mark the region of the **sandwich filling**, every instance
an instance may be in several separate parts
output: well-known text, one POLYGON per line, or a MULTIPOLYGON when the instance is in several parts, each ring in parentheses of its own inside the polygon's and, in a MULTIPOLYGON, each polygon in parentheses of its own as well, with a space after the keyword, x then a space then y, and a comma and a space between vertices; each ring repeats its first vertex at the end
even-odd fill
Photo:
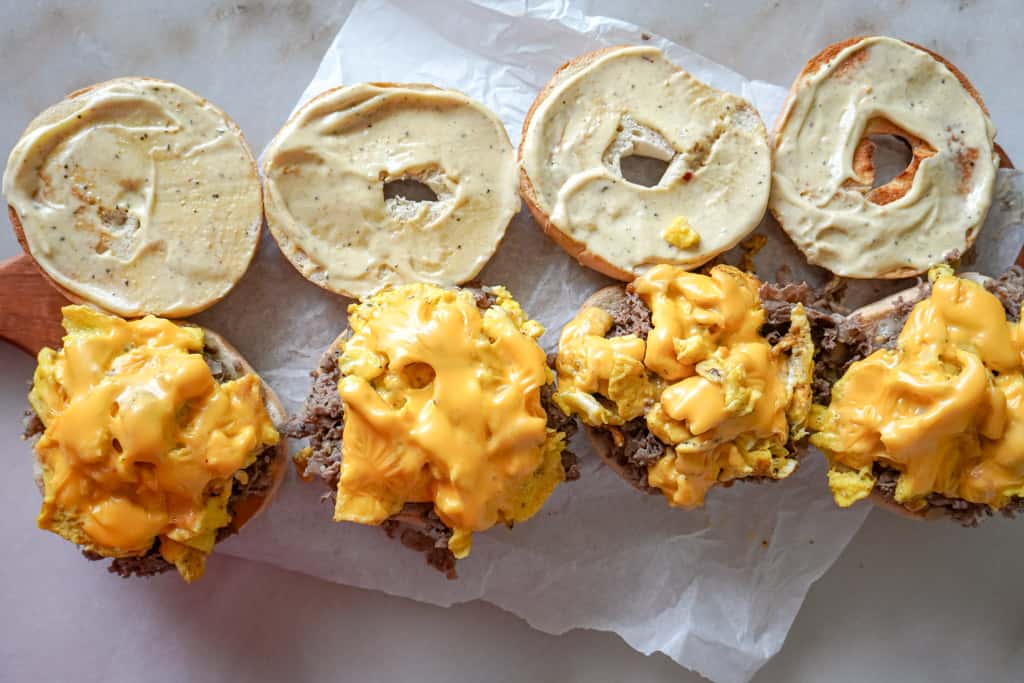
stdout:
POLYGON ((251 373, 223 383, 217 381, 203 355, 203 331, 151 316, 130 322, 81 305, 64 308, 64 348, 41 350, 29 400, 44 429, 34 447, 44 490, 38 525, 76 543, 91 555, 116 558, 146 557, 153 548, 189 582, 202 576, 207 555, 232 519, 231 499, 238 482, 244 488, 250 477, 248 470, 280 438, 264 406, 260 379, 251 373))
POLYGON ((791 307, 788 332, 772 343, 761 334, 766 315, 759 298, 759 280, 729 266, 716 266, 706 275, 691 273, 674 266, 658 265, 632 283, 627 297, 636 296, 651 313, 645 336, 632 332, 617 337, 615 328, 637 316, 619 316, 596 306, 584 308, 562 331, 557 361, 559 383, 555 403, 588 425, 609 432, 613 450, 631 441, 633 456, 642 451, 647 461, 646 484, 661 491, 672 505, 685 508, 701 507, 709 489, 718 484, 748 477, 786 478, 798 464, 791 444, 804 436, 804 424, 811 402, 811 379, 814 350, 808 318, 801 303, 791 307))
POLYGON ((931 293, 912 308, 893 348, 881 348, 851 365, 833 388, 830 405, 814 407, 811 442, 830 458, 829 483, 837 503, 844 507, 864 498, 883 483, 895 501, 913 512, 927 509, 937 498, 960 500, 998 510, 1014 503, 1024 492, 1024 329, 1019 321, 1011 322, 1001 299, 976 282, 955 276, 947 266, 930 270, 931 293))
MULTIPOLYGON (((470 290, 451 290, 425 284, 412 284, 386 290, 348 308, 351 335, 345 340, 336 359, 336 385, 344 416, 342 429, 323 433, 313 425, 300 433, 313 436, 318 442, 295 457, 298 465, 307 472, 319 451, 330 452, 340 439, 340 461, 326 466, 336 467, 335 520, 375 525, 390 523, 426 502, 441 526, 452 531, 445 545, 456 559, 470 552, 472 534, 501 522, 509 525, 532 517, 567 474, 562 461, 566 434, 551 427, 542 404, 542 390, 554 379, 537 340, 544 328, 528 318, 504 287, 488 288, 489 305, 481 308, 470 290)), ((335 413, 328 402, 321 406, 307 405, 307 419, 314 413, 335 413)))
POLYGON ((27 247, 45 273, 64 288, 119 315, 138 316, 147 313, 179 318, 203 309, 225 296, 243 275, 256 249, 262 218, 261 190, 255 162, 240 133, 221 110, 179 85, 151 79, 117 79, 77 93, 36 117, 10 154, 2 190, 22 226, 27 247))

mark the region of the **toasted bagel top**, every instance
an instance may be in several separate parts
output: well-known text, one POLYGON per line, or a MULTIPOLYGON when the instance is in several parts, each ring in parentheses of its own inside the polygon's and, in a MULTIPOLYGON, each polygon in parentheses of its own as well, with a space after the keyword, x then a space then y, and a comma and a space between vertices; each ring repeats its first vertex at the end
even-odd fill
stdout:
POLYGON ((368 83, 328 90, 305 105, 277 134, 264 159, 268 224, 283 252, 305 277, 330 291, 352 297, 366 296, 386 286, 425 281, 441 285, 459 284, 475 277, 495 251, 512 217, 520 208, 513 150, 503 125, 491 111, 461 93, 425 85, 373 84, 368 83), (385 199, 384 188, 388 182, 411 179, 421 182, 435 192, 436 201, 415 202, 400 196, 385 199))
POLYGON ((923 272, 936 263, 955 260, 972 245, 991 203, 999 159, 994 146, 995 130, 977 93, 954 68, 924 49, 893 38, 865 37, 834 46, 813 59, 797 79, 776 130, 771 209, 786 231, 811 262, 846 277, 904 277, 923 272), (871 134, 900 136, 912 147, 913 158, 906 170, 888 183, 874 189, 871 134))
POLYGON ((255 251, 262 222, 262 199, 255 161, 238 128, 221 110, 180 85, 149 78, 119 78, 78 91, 34 119, 11 153, 2 186, 24 245, 48 277, 72 294, 122 316, 159 315, 179 318, 203 310, 227 294, 243 275, 255 251))
POLYGON ((767 204, 770 174, 770 155, 765 128, 754 107, 740 97, 711 88, 667 60, 656 47, 626 46, 590 54, 568 63, 537 100, 525 127, 520 156, 528 200, 556 232, 560 244, 579 247, 571 250, 585 264, 627 281, 659 262, 693 268, 735 245, 759 224, 767 204), (620 169, 620 160, 633 154, 667 161, 668 168, 656 186, 647 187, 625 180, 620 169))

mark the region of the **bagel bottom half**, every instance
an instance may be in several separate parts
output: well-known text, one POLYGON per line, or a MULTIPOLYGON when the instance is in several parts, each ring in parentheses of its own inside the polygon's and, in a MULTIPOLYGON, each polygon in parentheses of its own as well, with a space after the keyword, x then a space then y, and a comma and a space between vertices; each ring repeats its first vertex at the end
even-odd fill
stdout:
MULTIPOLYGON (((338 388, 341 374, 338 362, 352 331, 348 329, 337 337, 322 355, 317 368, 313 370, 311 390, 301 413, 292 417, 285 426, 284 433, 294 439, 309 438, 309 446, 293 456, 298 475, 306 481, 318 479, 327 487, 322 500, 333 502, 336 497, 341 476, 343 435, 345 423, 345 409, 338 388)), ((397 539, 405 546, 424 555, 428 565, 441 572, 449 579, 457 579, 456 558, 448 545, 454 531, 438 517, 431 502, 407 502, 399 512, 386 520, 381 526, 389 537, 397 539)), ((552 403, 553 384, 546 384, 541 389, 541 405, 547 417, 547 429, 562 433, 567 441, 576 431, 576 423, 552 403)), ((572 481, 580 477, 575 455, 566 449, 561 455, 565 481, 572 481)), ((483 310, 494 304, 494 298, 484 290, 473 286, 466 286, 474 295, 477 307, 483 310)))
MULTIPOLYGON (((672 446, 661 441, 648 428, 646 418, 642 415, 619 426, 592 426, 584 423, 584 428, 595 451, 605 464, 633 487, 648 494, 662 494, 661 490, 648 483, 648 468, 659 460, 672 446)), ((812 340, 817 351, 827 350, 841 319, 829 301, 832 292, 825 290, 816 290, 804 282, 786 285, 763 284, 759 290, 766 318, 760 332, 773 345, 789 333, 791 312, 798 303, 802 306, 810 324, 812 340)), ((582 304, 581 310, 591 307, 602 309, 612 317, 614 324, 607 336, 635 335, 645 340, 652 327, 651 311, 640 297, 623 286, 609 286, 597 291, 582 304)), ((736 481, 760 483, 776 480, 767 472, 758 472, 748 476, 718 482, 718 486, 729 487, 736 481)), ((806 452, 806 439, 801 437, 787 441, 786 448, 790 457, 799 461, 806 452)), ((829 362, 818 358, 817 365, 829 362)))
MULTIPOLYGON (((266 509, 281 485, 288 467, 289 455, 287 440, 282 436, 278 443, 259 452, 254 462, 245 469, 244 484, 241 478, 235 478, 228 504, 231 522, 217 531, 217 543, 237 533, 266 509)), ((203 328, 204 338, 203 356, 215 380, 220 384, 256 372, 239 352, 219 334, 203 328)), ((167 561, 159 552, 157 542, 141 556, 112 558, 108 570, 125 578, 133 576, 151 576, 174 570, 175 565, 167 561)), ((280 431, 286 422, 286 414, 277 394, 260 378, 261 391, 264 405, 271 420, 280 431)), ((34 438, 45 430, 38 415, 30 410, 26 421, 25 438, 34 438)), ((37 460, 34 464, 34 480, 42 494, 43 488, 42 470, 37 460)), ((95 553, 83 551, 84 556, 95 561, 110 559, 95 553)))
MULTIPOLYGON (((912 287, 856 310, 840 322, 836 336, 842 348, 841 360, 833 366, 828 376, 829 384, 836 382, 851 364, 866 358, 879 349, 892 349, 914 306, 929 297, 932 285, 926 280, 912 287)), ((873 469, 876 481, 868 499, 872 504, 909 519, 920 520, 950 519, 968 527, 975 527, 980 520, 999 512, 1008 517, 1024 512, 1024 497, 1015 497, 1005 506, 997 510, 988 505, 933 493, 926 496, 924 507, 912 509, 896 501, 895 493, 900 471, 876 463, 873 469)), ((1021 305, 1024 300, 1024 268, 1015 266, 996 278, 972 273, 958 275, 979 283, 1000 300, 1010 322, 1019 322, 1021 305)), ((816 402, 829 404, 831 386, 827 386, 827 392, 816 394, 816 402)))

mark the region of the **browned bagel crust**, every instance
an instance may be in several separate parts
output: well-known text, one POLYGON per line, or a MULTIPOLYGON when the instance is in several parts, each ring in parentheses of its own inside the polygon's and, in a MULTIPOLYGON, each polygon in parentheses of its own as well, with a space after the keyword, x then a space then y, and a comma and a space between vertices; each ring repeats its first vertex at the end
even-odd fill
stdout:
POLYGON ((523 149, 528 130, 534 114, 539 106, 564 79, 572 76, 606 54, 631 47, 627 44, 598 49, 576 57, 562 65, 554 74, 537 96, 526 115, 517 154, 520 176, 520 194, 534 218, 546 234, 571 256, 583 265, 615 279, 626 282, 632 281, 637 275, 621 269, 589 251, 584 243, 579 242, 560 230, 551 222, 550 217, 540 208, 535 189, 522 164, 523 149))
MULTIPOLYGON (((770 135, 770 143, 773 169, 775 164, 775 155, 781 130, 788 121, 798 93, 806 76, 811 75, 846 48, 873 36, 869 35, 862 35, 831 44, 809 60, 795 78, 793 83, 770 135)), ((947 67, 957 78, 961 84, 978 104, 988 117, 989 111, 979 93, 963 72, 941 55, 930 49, 909 41, 901 41, 926 53, 947 67)), ((918 275, 924 271, 908 267, 897 269, 875 276, 879 279, 900 279, 918 275)), ((1013 164, 1003 149, 997 144, 993 147, 1000 160, 1000 168, 1013 168, 1013 164)), ((964 251, 969 250, 974 244, 981 230, 976 230, 973 235, 968 235, 964 251)), ((777 222, 782 226, 782 222, 769 201, 769 210, 777 222)), ((907 180, 912 182, 913 174, 907 180)))
MULTIPOLYGON (((255 230, 256 247, 238 280, 220 297, 199 308, 193 309, 179 317, 183 318, 206 310, 225 298, 231 292, 241 279, 258 251, 264 220, 264 194, 256 159, 248 142, 237 123, 221 109, 198 94, 192 93, 212 106, 222 115, 229 129, 238 136, 249 158, 251 166, 257 178, 260 211, 255 230)), ((29 247, 22 224, 13 206, 8 205, 8 215, 17 240, 25 254, 29 256, 40 274, 68 299, 73 303, 87 303, 102 308, 100 305, 72 292, 60 285, 49 276, 36 260, 29 247)), ((79 89, 65 96, 64 100, 76 98, 104 85, 121 81, 147 81, 177 85, 159 78, 130 76, 111 79, 79 89)), ((25 133, 29 130, 35 121, 35 117, 26 128, 25 133)))

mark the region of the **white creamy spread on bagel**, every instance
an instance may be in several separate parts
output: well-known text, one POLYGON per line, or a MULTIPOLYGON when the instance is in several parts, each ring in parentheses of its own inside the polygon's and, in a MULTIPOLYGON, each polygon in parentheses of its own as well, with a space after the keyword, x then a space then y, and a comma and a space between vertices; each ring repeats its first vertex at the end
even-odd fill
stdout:
POLYGON ((264 161, 268 224, 283 252, 305 277, 331 291, 353 297, 369 295, 386 286, 425 281, 441 285, 459 284, 475 277, 495 251, 511 219, 520 209, 514 152, 502 123, 491 111, 461 93, 425 85, 365 84, 328 90, 308 103, 283 127, 269 147, 264 161), (402 196, 385 198, 385 184, 405 180, 418 181, 435 193, 436 201, 413 201, 402 196))
POLYGON ((765 127, 753 106, 742 98, 713 89, 668 61, 656 47, 622 47, 585 57, 562 68, 529 117, 520 152, 520 163, 532 189, 534 206, 547 216, 551 226, 586 252, 578 255, 581 261, 621 279, 631 279, 658 262, 694 268, 735 245, 758 225, 767 207, 770 180, 770 154, 765 127), (657 185, 647 187, 625 180, 620 169, 621 159, 634 154, 667 161, 667 169, 657 185), (691 230, 680 238, 680 224, 691 230))
POLYGON ((946 64, 921 48, 888 37, 870 37, 857 40, 830 55, 824 53, 798 78, 776 131, 771 210, 810 262, 847 277, 899 277, 920 273, 937 263, 956 260, 972 244, 991 204, 999 159, 994 147, 995 129, 979 99, 946 64), (872 188, 874 176, 869 135, 894 134, 912 146, 913 158, 907 170, 882 187, 872 188))
POLYGON ((52 280, 73 294, 125 317, 152 314, 178 318, 202 310, 223 297, 243 275, 255 251, 262 222, 261 190, 255 162, 238 128, 216 107, 182 86, 154 79, 124 77, 76 92, 34 119, 10 154, 2 189, 32 257, 52 280))

